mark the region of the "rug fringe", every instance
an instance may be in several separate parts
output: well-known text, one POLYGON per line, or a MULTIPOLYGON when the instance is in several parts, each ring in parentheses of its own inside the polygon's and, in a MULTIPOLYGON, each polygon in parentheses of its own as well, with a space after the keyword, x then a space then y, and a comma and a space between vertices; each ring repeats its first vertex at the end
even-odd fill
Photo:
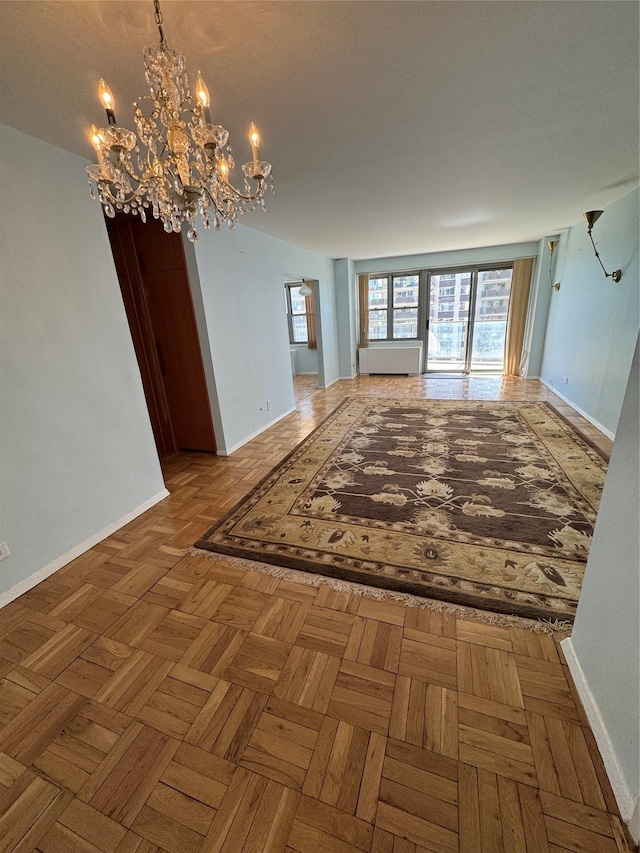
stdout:
POLYGON ((205 558, 218 562, 223 562, 238 568, 269 575, 285 580, 317 588, 326 585, 335 590, 365 597, 405 604, 406 606, 418 607, 458 618, 471 619, 491 625, 522 628, 538 633, 570 632, 573 624, 569 621, 538 619, 531 619, 514 615, 501 614, 414 595, 365 585, 241 558, 214 553, 207 550, 191 547, 186 550, 186 555, 205 558))

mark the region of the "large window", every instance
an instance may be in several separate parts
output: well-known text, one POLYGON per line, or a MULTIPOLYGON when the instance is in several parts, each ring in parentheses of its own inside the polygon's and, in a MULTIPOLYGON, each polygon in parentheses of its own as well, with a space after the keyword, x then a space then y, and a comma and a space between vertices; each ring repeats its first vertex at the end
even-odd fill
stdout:
POLYGON ((285 290, 286 306, 289 329, 290 344, 303 343, 308 343, 308 337, 306 307, 306 300, 304 296, 300 295, 299 290, 301 284, 285 284, 285 290))
POLYGON ((418 338, 419 274, 370 276, 368 292, 369 326, 369 340, 383 340, 414 339, 418 338))

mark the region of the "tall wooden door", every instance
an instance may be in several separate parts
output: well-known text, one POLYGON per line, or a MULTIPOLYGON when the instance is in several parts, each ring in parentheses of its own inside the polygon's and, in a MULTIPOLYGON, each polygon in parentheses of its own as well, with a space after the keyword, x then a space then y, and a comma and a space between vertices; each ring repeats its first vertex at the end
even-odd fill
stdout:
POLYGON ((143 224, 138 218, 124 217, 106 221, 126 310, 139 365, 155 438, 159 450, 169 452, 177 449, 215 451, 216 447, 207 387, 181 237, 175 233, 167 234, 156 219, 143 224))

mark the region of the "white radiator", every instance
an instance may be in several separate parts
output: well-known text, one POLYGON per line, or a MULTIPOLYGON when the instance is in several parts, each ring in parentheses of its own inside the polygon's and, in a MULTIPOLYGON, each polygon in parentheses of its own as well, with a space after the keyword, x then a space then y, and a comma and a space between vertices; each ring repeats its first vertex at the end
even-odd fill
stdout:
POLYGON ((291 369, 293 376, 297 375, 298 371, 297 362, 297 351, 293 349, 290 350, 291 365, 291 369))
POLYGON ((422 344, 420 343, 412 346, 378 347, 359 348, 359 374, 406 374, 413 375, 422 373, 422 344))

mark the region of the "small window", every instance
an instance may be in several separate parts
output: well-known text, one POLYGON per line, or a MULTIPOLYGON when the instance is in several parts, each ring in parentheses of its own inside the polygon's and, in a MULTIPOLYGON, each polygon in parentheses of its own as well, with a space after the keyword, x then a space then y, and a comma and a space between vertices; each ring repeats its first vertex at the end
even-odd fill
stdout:
POLYGON ((299 294, 300 283, 285 285, 285 294, 289 331, 289 339, 291 344, 304 343, 308 343, 306 305, 306 298, 299 294))

